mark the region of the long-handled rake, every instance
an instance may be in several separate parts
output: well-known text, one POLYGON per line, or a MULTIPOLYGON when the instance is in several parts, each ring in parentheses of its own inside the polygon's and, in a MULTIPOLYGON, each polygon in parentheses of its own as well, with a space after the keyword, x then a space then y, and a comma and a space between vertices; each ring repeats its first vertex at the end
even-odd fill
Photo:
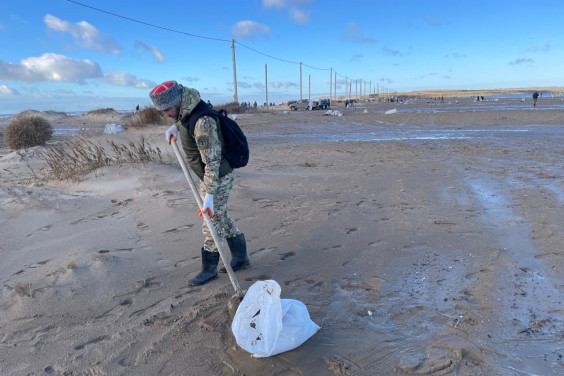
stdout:
MULTIPOLYGON (((243 297, 245 293, 241 288, 228 259, 226 257, 226 253, 223 241, 219 237, 207 212, 204 212, 203 217, 205 222, 208 227, 219 252, 221 258, 236 294, 229 300, 229 306, 230 314, 233 316, 236 309, 243 297)), ((195 184, 176 143, 176 137, 172 137, 171 144, 173 149, 190 187, 200 209, 202 209, 202 201, 195 184)))

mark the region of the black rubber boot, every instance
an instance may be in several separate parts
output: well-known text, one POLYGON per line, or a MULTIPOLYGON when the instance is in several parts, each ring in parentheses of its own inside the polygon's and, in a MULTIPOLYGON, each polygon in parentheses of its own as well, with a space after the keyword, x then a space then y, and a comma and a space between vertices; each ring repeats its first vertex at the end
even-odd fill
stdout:
POLYGON ((217 267, 219 260, 219 252, 211 252, 207 251, 203 248, 201 249, 202 261, 202 269, 200 273, 193 278, 189 280, 188 286, 197 286, 205 284, 216 278, 217 278, 217 267))
MULTIPOLYGON (((246 266, 250 265, 249 260, 247 253, 246 241, 243 233, 242 233, 234 237, 228 238, 226 240, 229 246, 231 254, 231 258, 230 265, 234 272, 246 266)), ((225 267, 221 267, 219 271, 221 273, 227 273, 225 267)))

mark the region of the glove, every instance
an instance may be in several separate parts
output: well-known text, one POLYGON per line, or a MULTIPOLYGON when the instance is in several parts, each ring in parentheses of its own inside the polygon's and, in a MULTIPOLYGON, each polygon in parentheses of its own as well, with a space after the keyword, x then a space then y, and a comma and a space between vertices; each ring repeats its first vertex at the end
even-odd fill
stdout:
POLYGON ((171 142, 171 137, 174 142, 176 142, 179 137, 179 133, 178 129, 176 125, 172 125, 166 132, 165 136, 166 138, 166 143, 167 141, 170 146, 171 142))
POLYGON ((211 217, 212 219, 214 213, 213 204, 213 195, 211 194, 206 193, 206 194, 203 201, 202 207, 199 211, 199 216, 203 218, 204 213, 207 213, 211 220, 211 217))

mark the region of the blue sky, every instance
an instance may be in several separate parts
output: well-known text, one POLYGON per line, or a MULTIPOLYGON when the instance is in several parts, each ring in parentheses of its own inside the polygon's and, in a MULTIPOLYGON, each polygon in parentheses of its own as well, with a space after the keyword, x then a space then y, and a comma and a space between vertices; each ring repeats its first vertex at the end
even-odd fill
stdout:
POLYGON ((149 104, 148 93, 155 84, 172 79, 198 89, 204 98, 218 104, 233 100, 234 85, 231 40, 235 38, 235 46, 239 101, 265 102, 265 86, 268 81, 269 102, 298 99, 300 95, 300 62, 302 62, 302 97, 329 97, 331 79, 337 74, 337 95, 345 95, 347 81, 353 94, 362 91, 410 91, 432 89, 475 89, 564 86, 564 41, 562 37, 564 4, 561 0, 438 1, 432 0, 368 1, 272 0, 207 1, 77 0, 83 6, 67 0, 20 0, 0 2, 0 113, 13 113, 28 109, 66 111, 84 111, 104 107, 122 110, 149 104), (88 7, 123 16, 118 17, 88 7))

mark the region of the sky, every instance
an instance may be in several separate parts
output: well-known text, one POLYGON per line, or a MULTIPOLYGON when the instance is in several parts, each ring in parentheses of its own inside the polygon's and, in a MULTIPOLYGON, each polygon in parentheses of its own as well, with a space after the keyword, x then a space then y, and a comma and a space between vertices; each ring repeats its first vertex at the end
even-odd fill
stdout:
POLYGON ((326 98, 337 95, 442 89, 464 90, 564 86, 564 41, 562 37, 564 6, 563 0, 518 0, 468 1, 420 0, 385 1, 281 0, 162 0, 158 1, 128 0, 19 0, 0 2, 0 114, 16 113, 28 109, 71 112, 110 107, 119 110, 131 110, 137 105, 150 105, 149 92, 156 84, 170 80, 198 89, 203 99, 219 104, 234 101, 234 69, 232 43, 234 44, 238 100, 254 102, 276 102, 306 98, 326 98))

